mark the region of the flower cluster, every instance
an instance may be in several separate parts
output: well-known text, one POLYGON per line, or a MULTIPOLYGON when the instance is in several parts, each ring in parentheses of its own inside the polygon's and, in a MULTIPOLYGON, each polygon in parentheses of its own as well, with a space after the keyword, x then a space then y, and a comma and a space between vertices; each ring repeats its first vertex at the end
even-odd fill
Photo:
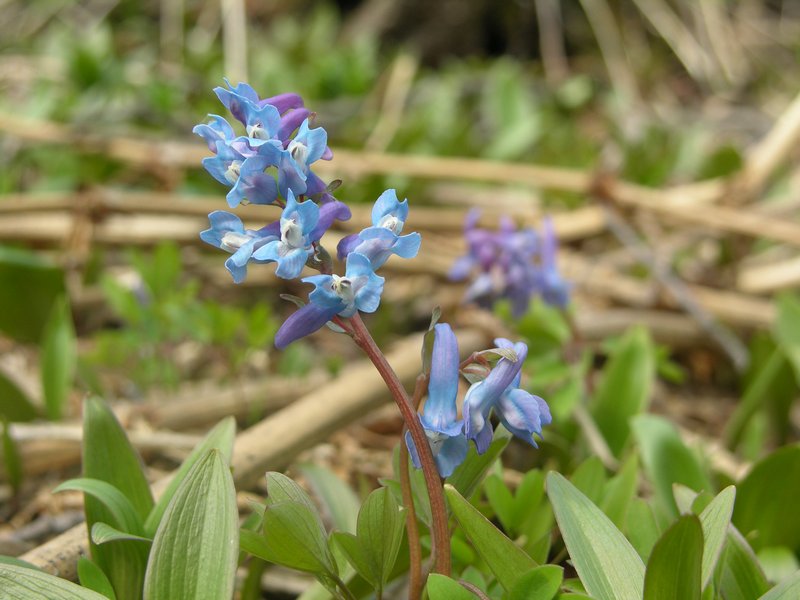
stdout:
POLYGON ((384 279, 374 273, 393 254, 406 258, 416 257, 420 244, 420 234, 400 235, 408 215, 408 200, 399 201, 394 190, 387 190, 377 199, 372 212, 372 226, 343 239, 338 248, 339 259, 347 263, 344 277, 331 273, 330 259, 319 241, 335 220, 348 220, 352 214, 346 204, 335 199, 329 188, 310 168, 318 160, 329 160, 334 156, 327 145, 327 132, 320 127, 311 128, 313 116, 299 95, 290 93, 262 99, 249 84, 240 83, 234 87, 214 88, 217 97, 244 129, 246 134, 237 136, 232 125, 220 115, 209 115, 210 121, 196 126, 193 131, 204 139, 214 155, 203 160, 204 167, 218 181, 229 188, 226 201, 232 209, 246 201, 253 204, 273 204, 283 209, 279 219, 257 230, 246 229, 238 215, 225 211, 214 211, 209 216, 210 228, 200 233, 201 240, 231 253, 225 264, 237 284, 244 281, 249 263, 276 263, 275 275, 287 279, 298 278, 306 265, 322 273, 301 279, 316 286, 309 296, 309 302, 288 318, 276 334, 275 345, 280 348, 319 329, 336 316, 351 317, 358 311, 374 312, 379 305, 384 279))
MULTIPOLYGON (((458 387, 460 372, 459 353, 456 337, 448 324, 437 324, 434 329, 434 338, 428 394, 420 418, 428 438, 441 476, 446 478, 465 460, 470 440, 474 442, 479 455, 487 451, 493 436, 490 415, 494 413, 506 429, 519 438, 536 447, 534 435, 541 435, 542 427, 552 422, 549 407, 543 399, 520 388, 521 368, 527 354, 527 346, 520 342, 515 344, 504 338, 494 340, 497 348, 486 353, 497 353, 501 357, 493 368, 483 365, 484 376, 471 384, 462 402, 462 418, 458 418, 458 387)), ((406 442, 414 464, 419 467, 420 461, 412 438, 407 433, 406 442)))
POLYGON ((468 253, 456 261, 449 274, 451 280, 463 280, 476 273, 467 290, 465 301, 489 307, 502 298, 509 299, 514 316, 520 316, 526 312, 531 298, 539 294, 547 304, 563 308, 569 303, 570 285, 561 277, 556 264, 557 242, 551 220, 545 219, 541 234, 530 228, 518 230, 507 217, 502 220, 498 232, 477 227, 479 213, 475 209, 468 214, 465 224, 465 236, 468 247, 468 253))

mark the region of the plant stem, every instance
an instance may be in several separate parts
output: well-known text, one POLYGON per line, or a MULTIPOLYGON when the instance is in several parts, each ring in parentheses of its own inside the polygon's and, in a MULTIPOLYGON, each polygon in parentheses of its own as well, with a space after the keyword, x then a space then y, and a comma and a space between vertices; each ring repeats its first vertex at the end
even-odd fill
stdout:
POLYGON ((448 518, 442 484, 428 440, 414 407, 403 385, 379 348, 361 319, 360 314, 356 314, 348 320, 352 327, 352 333, 355 343, 360 346, 370 359, 386 383, 399 409, 414 442, 420 461, 431 505, 432 525, 432 551, 434 572, 449 576, 450 572, 450 536, 448 524, 448 518))
MULTIPOLYGON (((423 588, 422 571, 422 554, 419 534, 419 530, 411 485, 409 469, 409 455, 407 447, 404 441, 407 428, 404 427, 399 449, 399 475, 403 501, 406 511, 406 524, 409 546, 409 600, 420 600, 423 588)), ((417 410, 429 378, 421 373, 417 378, 412 402, 412 406, 417 410)))

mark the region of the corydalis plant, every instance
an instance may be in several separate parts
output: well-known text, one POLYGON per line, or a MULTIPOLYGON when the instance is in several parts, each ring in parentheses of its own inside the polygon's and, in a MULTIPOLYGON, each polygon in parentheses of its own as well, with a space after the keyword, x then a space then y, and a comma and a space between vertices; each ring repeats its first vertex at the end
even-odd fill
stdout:
POLYGON ((465 222, 464 233, 468 248, 467 254, 456 261, 449 274, 451 279, 458 281, 472 277, 465 296, 466 302, 475 302, 484 307, 490 307, 500 299, 510 300, 513 315, 518 317, 525 313, 532 298, 538 294, 546 303, 562 309, 569 303, 570 285, 562 277, 556 264, 557 242, 552 222, 549 218, 544 220, 541 232, 528 228, 518 230, 510 219, 503 218, 497 231, 477 227, 479 211, 474 210, 469 213, 465 222))

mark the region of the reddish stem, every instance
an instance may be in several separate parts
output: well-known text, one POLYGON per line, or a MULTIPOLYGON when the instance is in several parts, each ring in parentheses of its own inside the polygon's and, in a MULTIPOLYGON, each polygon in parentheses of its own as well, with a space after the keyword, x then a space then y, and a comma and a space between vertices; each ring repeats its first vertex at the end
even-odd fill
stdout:
POLYGON ((432 551, 434 572, 450 576, 450 534, 448 524, 448 518, 442 484, 428 440, 411 400, 395 372, 375 342, 362 320, 358 312, 348 320, 352 327, 352 335, 354 340, 368 356, 384 380, 396 403, 414 442, 420 461, 430 501, 432 521, 432 551))

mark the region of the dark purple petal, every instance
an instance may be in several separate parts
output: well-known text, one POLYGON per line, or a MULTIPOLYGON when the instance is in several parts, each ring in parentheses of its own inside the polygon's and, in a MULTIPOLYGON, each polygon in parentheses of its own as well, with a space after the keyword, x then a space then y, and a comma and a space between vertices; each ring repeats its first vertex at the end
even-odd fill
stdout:
POLYGON ((337 255, 339 260, 343 260, 362 242, 358 234, 351 234, 341 239, 337 247, 337 255))
POLYGON ((290 316, 281 326, 276 334, 274 342, 277 349, 282 349, 297 340, 311 334, 321 328, 327 322, 336 315, 336 308, 318 305, 313 302, 302 307, 290 316))
POLYGON ((283 142, 284 146, 288 145, 289 139, 291 135, 311 113, 308 109, 302 108, 294 109, 282 115, 278 132, 278 138, 283 142))
POLYGON ((315 227, 309 234, 309 240, 314 241, 319 240, 322 236, 331 226, 334 220, 344 221, 349 220, 351 216, 351 212, 349 208, 345 203, 338 201, 333 201, 321 205, 319 211, 319 218, 315 227))
POLYGON ((283 93, 275 96, 263 99, 258 102, 259 106, 262 106, 268 104, 275 106, 280 114, 282 114, 289 110, 301 108, 304 106, 304 102, 301 96, 295 93, 283 93))

